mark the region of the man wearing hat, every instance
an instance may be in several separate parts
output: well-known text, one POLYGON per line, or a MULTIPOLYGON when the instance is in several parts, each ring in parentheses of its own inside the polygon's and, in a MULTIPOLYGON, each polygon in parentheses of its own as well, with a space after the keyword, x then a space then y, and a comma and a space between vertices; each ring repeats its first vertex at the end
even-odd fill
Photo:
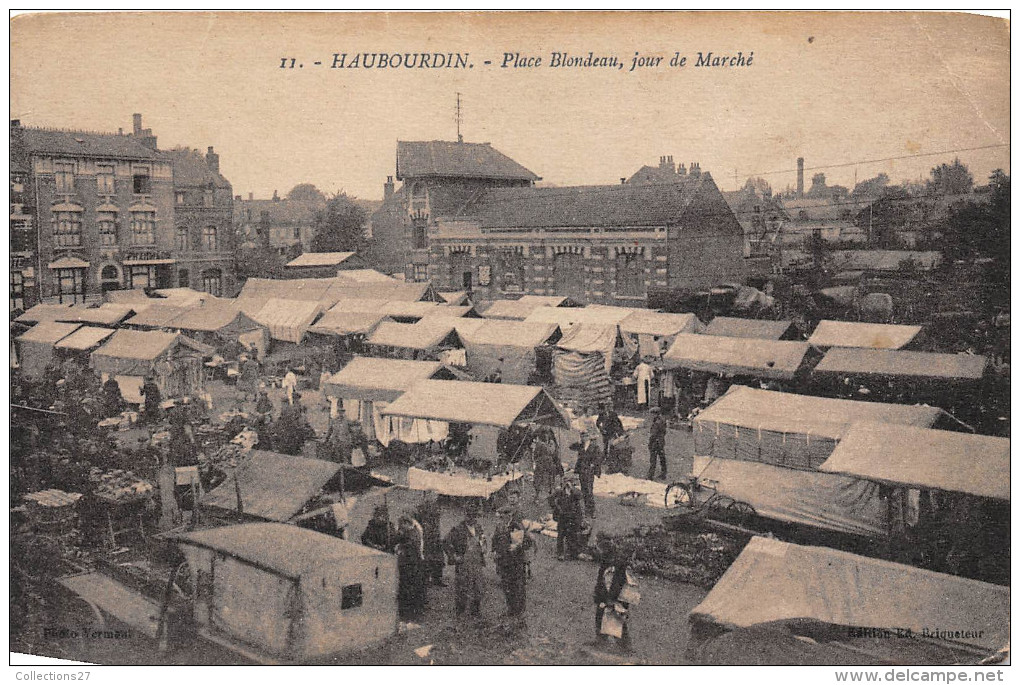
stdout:
POLYGON ((665 452, 666 420, 659 407, 652 407, 652 420, 650 425, 648 446, 650 458, 649 470, 647 480, 654 480, 657 462, 661 465, 662 478, 665 480, 667 473, 667 468, 665 452))
POLYGON ((576 559, 579 552, 579 535, 584 523, 584 513, 581 496, 575 475, 568 480, 563 481, 550 498, 554 519, 557 523, 557 558, 561 561, 568 559, 576 559))
POLYGON ((477 503, 471 502, 465 514, 465 518, 452 529, 446 538, 444 545, 449 559, 455 566, 455 603, 457 616, 462 615, 469 605, 473 616, 481 616, 482 580, 481 575, 485 562, 486 540, 481 528, 477 521, 478 507, 477 503))
POLYGON ((507 604, 507 615, 511 617, 519 617, 523 615, 526 607, 526 594, 528 570, 528 555, 535 545, 534 541, 525 529, 520 513, 510 506, 499 509, 500 525, 493 536, 492 549, 507 604))
POLYGON ((578 446, 578 456, 575 462, 574 470, 578 478, 587 516, 595 519, 595 501, 593 492, 594 478, 601 475, 603 451, 597 444, 598 432, 588 427, 582 434, 581 440, 578 446))

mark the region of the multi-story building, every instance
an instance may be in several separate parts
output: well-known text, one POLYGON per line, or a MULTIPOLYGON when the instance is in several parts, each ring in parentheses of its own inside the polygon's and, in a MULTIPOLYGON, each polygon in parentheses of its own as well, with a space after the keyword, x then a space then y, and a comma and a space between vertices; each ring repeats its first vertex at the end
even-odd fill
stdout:
POLYGON ((11 123, 10 148, 10 223, 9 294, 10 311, 23 311, 39 302, 39 290, 36 278, 37 261, 36 256, 37 238, 30 179, 30 162, 25 149, 23 132, 18 121, 14 119, 11 123))
POLYGON ((383 212, 401 220, 407 257, 406 277, 410 280, 430 280, 439 288, 472 290, 480 299, 495 299, 523 294, 555 294, 581 301, 636 306, 645 305, 650 290, 687 291, 727 281, 742 281, 745 273, 743 231, 710 175, 694 164, 689 172, 680 173, 674 168, 665 182, 643 183, 624 182, 618 185, 534 188, 538 176, 487 145, 434 141, 397 143, 397 178, 405 183, 400 191, 394 191, 372 222, 375 236, 397 232, 382 225, 383 212))
POLYGON ((234 225, 242 248, 267 247, 275 251, 286 261, 311 250, 311 243, 315 233, 315 221, 317 214, 325 208, 325 199, 313 201, 300 199, 281 198, 275 190, 272 199, 256 199, 250 192, 247 200, 236 195, 234 203, 234 225))
MULTIPOLYGON (((64 302, 82 302, 110 289, 175 287, 183 282, 181 270, 189 271, 188 282, 199 288, 204 283, 191 277, 196 249, 185 249, 175 218, 178 197, 174 175, 175 154, 161 152, 151 129, 143 129, 141 114, 135 114, 131 134, 22 127, 12 121, 12 137, 15 130, 22 140, 27 161, 32 224, 36 227, 33 271, 40 298, 64 302)), ((230 281, 231 262, 224 260, 218 246, 210 255, 222 273, 219 288, 230 281)), ((227 223, 230 215, 230 188, 221 177, 213 183, 214 203, 225 194, 227 223)), ((206 181, 195 184, 192 173, 186 172, 182 178, 182 196, 199 190, 204 193, 206 181)), ((189 223, 194 217, 182 202, 181 210, 189 223)), ((203 239, 198 227, 194 239, 203 239)))
POLYGON ((236 288, 233 275, 234 243, 232 186, 219 172, 219 157, 210 146, 205 156, 199 151, 186 148, 172 150, 167 153, 173 165, 174 213, 174 256, 176 260, 177 287, 189 287, 219 296, 233 295, 236 288))

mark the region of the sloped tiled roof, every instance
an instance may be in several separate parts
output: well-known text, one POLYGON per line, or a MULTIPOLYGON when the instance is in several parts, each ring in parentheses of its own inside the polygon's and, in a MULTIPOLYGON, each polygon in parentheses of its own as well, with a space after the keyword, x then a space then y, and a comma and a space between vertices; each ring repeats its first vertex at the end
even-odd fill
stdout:
POLYGON ((176 148, 166 153, 173 162, 173 171, 174 183, 176 187, 189 186, 206 186, 210 185, 220 188, 230 188, 231 184, 220 174, 212 170, 208 165, 205 157, 200 151, 188 148, 176 148))
POLYGON ((468 143, 445 141, 397 141, 397 179, 428 177, 466 177, 537 181, 540 177, 493 148, 487 143, 468 143))
POLYGON ((286 264, 287 267, 303 267, 338 266, 342 263, 355 256, 356 252, 305 252, 286 264))
POLYGON ((704 173, 698 177, 679 177, 676 183, 647 185, 620 185, 541 188, 500 188, 488 190, 463 210, 461 216, 480 219, 482 228, 663 225, 676 221, 686 210, 708 176, 704 173))
POLYGON ((136 159, 156 159, 160 157, 160 153, 143 145, 139 140, 130 136, 122 135, 51 129, 23 128, 25 150, 30 154, 44 154, 98 157, 112 157, 136 159))

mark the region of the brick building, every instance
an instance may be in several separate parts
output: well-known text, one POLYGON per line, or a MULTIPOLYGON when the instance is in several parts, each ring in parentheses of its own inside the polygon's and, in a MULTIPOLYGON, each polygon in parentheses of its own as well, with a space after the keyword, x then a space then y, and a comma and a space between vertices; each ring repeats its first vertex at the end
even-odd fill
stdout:
POLYGON ((173 165, 174 213, 174 254, 177 270, 176 287, 189 287, 219 296, 233 295, 236 288, 233 275, 234 242, 233 217, 233 198, 231 184, 219 173, 219 157, 210 146, 205 155, 196 150, 185 148, 171 150, 167 153, 173 165))
POLYGON ((37 266, 37 229, 34 218, 33 197, 30 179, 30 161, 25 149, 23 132, 18 121, 13 120, 10 129, 10 164, 9 168, 10 190, 10 222, 9 295, 10 311, 25 310, 39 302, 39 290, 36 272, 37 266))
MULTIPOLYGON (((497 299, 525 294, 556 294, 580 301, 636 306, 644 306, 650 289, 681 291, 702 288, 726 281, 742 281, 745 275, 743 231, 710 175, 695 165, 681 173, 675 168, 655 182, 597 186, 536 188, 537 176, 489 146, 465 143, 397 143, 397 176, 405 185, 383 206, 396 217, 401 206, 409 280, 431 280, 439 289, 468 289, 481 299, 497 299)), ((374 222, 374 233, 378 239, 381 225, 374 222)))
MULTIPOLYGON (((197 184, 190 171, 183 172, 180 195, 175 187, 174 163, 178 156, 187 168, 193 159, 188 155, 159 151, 152 130, 143 128, 141 114, 135 114, 131 134, 23 127, 18 122, 11 122, 12 138, 17 135, 23 145, 28 170, 27 193, 31 196, 29 223, 35 227, 35 253, 27 261, 35 260, 20 273, 26 281, 30 272, 39 298, 59 302, 80 302, 94 298, 108 289, 174 287, 183 282, 183 269, 193 287, 204 287, 190 275, 195 265, 209 259, 221 270, 221 283, 231 282, 232 262, 218 250, 202 250, 200 225, 191 237, 191 226, 197 214, 187 207, 196 192, 204 194, 210 183, 203 181, 197 184), (185 245, 176 218, 179 197, 183 225, 189 226, 189 237, 200 242, 185 245)), ((232 197, 229 185, 221 177, 213 182, 213 203, 232 197)), ((203 225, 219 225, 220 215, 214 211, 203 225)), ((230 209, 225 210, 229 227, 230 209)))
POLYGON ((255 199, 251 192, 246 200, 236 195, 234 205, 234 225, 242 248, 269 247, 287 261, 305 252, 311 251, 311 244, 315 231, 314 225, 317 214, 325 208, 325 198, 316 201, 281 198, 275 190, 272 199, 255 199))

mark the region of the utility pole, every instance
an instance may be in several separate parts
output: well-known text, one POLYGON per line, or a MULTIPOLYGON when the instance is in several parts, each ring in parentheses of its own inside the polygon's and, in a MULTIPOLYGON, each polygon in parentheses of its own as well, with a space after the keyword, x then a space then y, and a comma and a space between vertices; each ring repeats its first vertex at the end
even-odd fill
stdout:
POLYGON ((461 98, 461 92, 456 92, 456 115, 457 137, 459 143, 463 143, 463 138, 461 132, 462 119, 461 98))

